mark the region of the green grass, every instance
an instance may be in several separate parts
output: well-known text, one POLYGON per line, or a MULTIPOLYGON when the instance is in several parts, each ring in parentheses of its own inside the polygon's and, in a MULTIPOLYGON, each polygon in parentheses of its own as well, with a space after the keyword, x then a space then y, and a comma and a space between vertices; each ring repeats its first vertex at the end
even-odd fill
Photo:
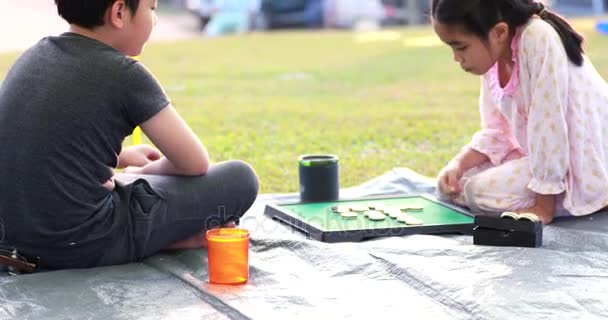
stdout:
MULTIPOLYGON (((213 161, 243 159, 252 164, 260 176, 262 192, 297 192, 297 157, 306 153, 334 153, 341 157, 341 185, 345 187, 358 184, 396 167, 407 167, 431 177, 467 142, 479 126, 477 99, 480 79, 464 73, 452 60, 450 50, 444 46, 424 47, 405 47, 405 40, 432 35, 431 29, 423 28, 391 30, 399 34, 398 40, 363 43, 357 41, 357 35, 349 32, 286 32, 207 39, 149 45, 142 59, 164 85, 174 104, 208 148, 213 161)), ((592 21, 578 21, 577 28, 588 36, 587 50, 597 68, 604 77, 608 76, 608 37, 594 33, 592 21)), ((0 55, 0 79, 2 79, 17 54, 0 55)))

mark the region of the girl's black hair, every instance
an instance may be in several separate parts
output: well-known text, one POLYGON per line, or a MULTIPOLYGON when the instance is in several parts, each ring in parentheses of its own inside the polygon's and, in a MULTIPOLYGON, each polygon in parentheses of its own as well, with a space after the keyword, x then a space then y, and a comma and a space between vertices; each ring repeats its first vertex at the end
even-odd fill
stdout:
MULTIPOLYGON (((55 0, 58 12, 61 17, 69 23, 90 29, 104 24, 104 15, 107 9, 113 5, 118 0, 55 0)), ((140 0, 123 0, 132 14, 135 14, 140 0)))
POLYGON ((432 0, 431 11, 432 18, 443 24, 464 26, 465 30, 474 34, 486 40, 490 31, 497 23, 504 22, 508 24, 511 30, 526 24, 529 20, 535 14, 548 23, 556 30, 560 37, 570 61, 580 67, 584 62, 582 45, 583 37, 573 29, 569 23, 557 14, 546 9, 542 3, 526 0, 432 0))

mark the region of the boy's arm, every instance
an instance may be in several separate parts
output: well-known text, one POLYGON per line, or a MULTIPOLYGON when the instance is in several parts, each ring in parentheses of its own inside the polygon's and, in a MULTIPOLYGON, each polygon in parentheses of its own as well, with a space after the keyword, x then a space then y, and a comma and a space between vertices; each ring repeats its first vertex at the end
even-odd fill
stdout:
POLYGON ((142 167, 153 161, 159 160, 163 156, 157 149, 152 146, 144 144, 140 144, 123 148, 118 158, 118 164, 117 169, 123 169, 131 166, 138 167, 142 167))
POLYGON ((191 129, 178 113, 172 105, 168 105, 151 118, 140 125, 143 131, 150 140, 160 151, 165 157, 139 168, 130 167, 124 172, 143 174, 172 175, 177 175, 192 176, 203 175, 207 172, 209 165, 209 157, 206 149, 191 129))

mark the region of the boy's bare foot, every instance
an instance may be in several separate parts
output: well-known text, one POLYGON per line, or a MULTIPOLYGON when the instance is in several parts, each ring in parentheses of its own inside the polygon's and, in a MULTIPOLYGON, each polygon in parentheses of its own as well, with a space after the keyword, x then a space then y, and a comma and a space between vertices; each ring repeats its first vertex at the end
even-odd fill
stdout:
POLYGON ((222 228, 236 228, 237 226, 238 225, 234 222, 229 222, 227 223, 223 225, 222 224, 222 228))
MULTIPOLYGON (((164 250, 187 249, 207 248, 207 242, 204 231, 196 234, 193 236, 179 241, 174 243, 163 249, 164 250)), ((237 223, 233 222, 229 222, 221 226, 221 228, 235 228, 237 223)))
POLYGON ((164 250, 186 249, 190 249, 203 248, 207 247, 207 242, 204 233, 199 233, 189 238, 184 239, 174 243, 163 249, 164 250))

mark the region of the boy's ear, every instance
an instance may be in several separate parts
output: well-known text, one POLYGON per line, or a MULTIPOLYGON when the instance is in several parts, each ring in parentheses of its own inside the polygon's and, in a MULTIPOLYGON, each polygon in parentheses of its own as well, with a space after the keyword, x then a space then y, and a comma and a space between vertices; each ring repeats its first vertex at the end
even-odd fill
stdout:
POLYGON ((510 29, 508 24, 504 22, 498 22, 490 31, 490 38, 495 41, 499 43, 504 43, 508 41, 510 33, 510 29))
POLYGON ((119 0, 114 2, 107 12, 110 25, 116 28, 121 29, 125 26, 125 19, 127 15, 128 8, 123 0, 119 0))

